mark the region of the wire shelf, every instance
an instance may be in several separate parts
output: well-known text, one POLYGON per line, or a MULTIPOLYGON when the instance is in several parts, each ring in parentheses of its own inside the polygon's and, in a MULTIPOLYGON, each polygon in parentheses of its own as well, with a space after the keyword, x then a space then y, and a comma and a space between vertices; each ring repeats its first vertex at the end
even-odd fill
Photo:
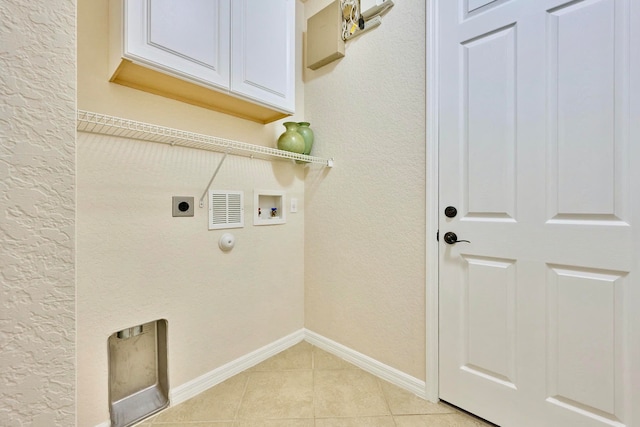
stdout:
POLYGON ((295 153, 257 145, 174 129, 82 110, 77 110, 77 131, 93 133, 161 143, 224 153, 268 160, 281 159, 289 159, 304 163, 319 164, 329 167, 333 167, 333 159, 327 159, 295 153))

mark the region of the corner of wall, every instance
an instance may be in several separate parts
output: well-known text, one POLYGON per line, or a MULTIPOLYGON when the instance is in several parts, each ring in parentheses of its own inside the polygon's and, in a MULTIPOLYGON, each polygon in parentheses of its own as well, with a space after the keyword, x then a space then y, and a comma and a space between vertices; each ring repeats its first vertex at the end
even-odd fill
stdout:
POLYGON ((75 186, 75 103, 76 97, 75 0, 38 0, 30 2, 6 0, 0 9, 0 21, 2 26, 0 96, 3 100, 0 110, 0 124, 4 132, 0 159, 0 197, 3 201, 0 218, 0 233, 2 237, 0 285, 0 334, 2 338, 0 381, 3 385, 0 394, 0 425, 63 426, 75 425, 75 186))

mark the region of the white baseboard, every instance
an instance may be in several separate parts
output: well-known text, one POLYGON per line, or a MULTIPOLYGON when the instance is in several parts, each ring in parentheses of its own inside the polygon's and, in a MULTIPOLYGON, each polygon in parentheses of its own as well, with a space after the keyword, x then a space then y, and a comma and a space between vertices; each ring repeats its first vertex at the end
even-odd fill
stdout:
POLYGON ((422 398, 426 399, 427 397, 425 381, 420 380, 394 368, 384 364, 372 358, 309 330, 305 329, 304 332, 305 341, 315 346, 347 361, 372 374, 378 377, 410 392, 422 398))
MULTIPOLYGON (((427 398, 425 382, 409 375, 385 364, 307 329, 301 329, 293 333, 228 363, 205 374, 170 390, 170 398, 171 406, 177 405, 269 358, 283 351, 304 340, 317 347, 345 360, 374 375, 414 394, 422 398, 427 398)), ((97 427, 110 427, 110 420, 94 426, 97 427)))
MULTIPOLYGON (((305 336, 304 328, 245 355, 188 382, 174 388, 170 390, 169 394, 171 407, 179 404, 230 378, 235 375, 283 351, 304 340, 305 336)), ((112 422, 106 421, 95 426, 96 427, 110 427, 112 422)))
POLYGON ((171 406, 181 403, 224 381, 241 372, 271 357, 304 340, 304 328, 293 333, 254 351, 228 363, 186 383, 174 388, 170 392, 170 396, 171 406))

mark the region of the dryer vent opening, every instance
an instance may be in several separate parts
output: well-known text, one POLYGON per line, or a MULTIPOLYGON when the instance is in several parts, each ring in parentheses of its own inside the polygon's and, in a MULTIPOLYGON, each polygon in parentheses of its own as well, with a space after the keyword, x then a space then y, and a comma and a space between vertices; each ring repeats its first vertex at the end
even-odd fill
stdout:
POLYGON ((166 407, 169 405, 168 393, 169 389, 167 367, 167 320, 162 319, 148 323, 134 326, 115 332, 108 338, 109 376, 109 393, 111 421, 111 427, 124 427, 131 426, 166 407))

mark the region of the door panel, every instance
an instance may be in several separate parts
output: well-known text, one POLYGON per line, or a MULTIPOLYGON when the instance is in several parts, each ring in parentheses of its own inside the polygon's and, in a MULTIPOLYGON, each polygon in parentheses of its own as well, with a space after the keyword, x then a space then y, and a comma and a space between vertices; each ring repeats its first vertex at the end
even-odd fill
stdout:
POLYGON ((463 369, 470 373, 480 376, 515 389, 515 310, 516 297, 515 293, 516 269, 514 260, 463 256, 466 266, 463 293, 463 301, 464 351, 465 355, 463 369), (474 286, 480 282, 483 286, 474 286))
POLYGON ((515 218, 515 45, 515 29, 513 25, 496 31, 482 35, 470 41, 461 44, 463 55, 463 105, 465 118, 462 123, 466 125, 466 129, 461 129, 466 145, 462 151, 466 156, 464 160, 467 166, 465 179, 468 209, 467 214, 478 218, 486 217, 515 218), (489 157, 484 154, 488 150, 494 154, 489 157))
POLYGON ((548 47, 549 111, 549 142, 555 194, 551 193, 551 202, 555 205, 556 215, 570 215, 574 217, 589 215, 614 215, 615 183, 614 167, 615 163, 615 94, 616 84, 615 73, 615 5, 613 0, 600 0, 589 2, 585 1, 562 6, 547 13, 549 43, 548 47))
POLYGON ((440 236, 451 230, 469 243, 447 244, 440 239, 440 344, 440 397, 504 427, 565 427, 640 426, 640 345, 639 318, 634 307, 640 306, 640 232, 637 224, 640 218, 640 125, 633 124, 640 113, 640 5, 629 0, 519 0, 472 3, 479 8, 470 13, 472 1, 439 0, 439 160, 440 236), (451 219, 442 214, 446 206, 457 206, 459 214, 451 219))
POLYGON ((470 12, 485 6, 496 1, 497 0, 467 0, 467 9, 466 7, 467 12, 470 12))
POLYGON ((548 273, 548 334, 549 338, 548 359, 548 401, 555 404, 563 403, 575 410, 583 410, 615 420, 615 408, 616 394, 622 391, 620 386, 624 380, 620 376, 620 361, 616 359, 616 355, 621 349, 617 337, 621 337, 624 317, 624 310, 621 303, 624 293, 625 273, 563 266, 550 266, 548 273))

